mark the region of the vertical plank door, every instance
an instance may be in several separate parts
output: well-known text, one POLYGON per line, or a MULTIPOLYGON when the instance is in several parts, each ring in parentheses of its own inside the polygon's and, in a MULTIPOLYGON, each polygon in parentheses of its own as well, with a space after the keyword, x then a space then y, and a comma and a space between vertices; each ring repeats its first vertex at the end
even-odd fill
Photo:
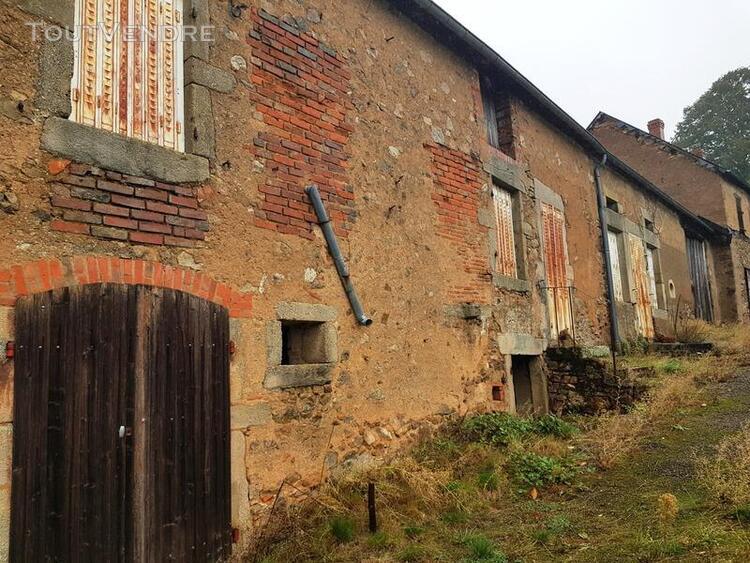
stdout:
POLYGON ((222 561, 230 556, 229 400, 228 385, 228 317, 226 309, 182 292, 143 287, 102 284, 53 291, 19 299, 16 309, 17 353, 15 363, 14 440, 11 524, 11 561, 109 562, 222 561))
POLYGON ((133 452, 119 434, 120 427, 131 425, 133 413, 129 401, 133 357, 136 289, 132 287, 99 285, 82 288, 67 288, 19 299, 16 307, 17 349, 15 365, 14 438, 11 531, 11 557, 14 562, 61 561, 122 561, 127 559, 126 542, 129 489, 128 465, 133 452))

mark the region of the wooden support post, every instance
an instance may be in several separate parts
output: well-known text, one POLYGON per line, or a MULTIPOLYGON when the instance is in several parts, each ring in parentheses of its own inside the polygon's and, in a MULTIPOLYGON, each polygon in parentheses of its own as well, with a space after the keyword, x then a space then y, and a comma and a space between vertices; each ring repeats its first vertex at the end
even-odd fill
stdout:
POLYGON ((377 520, 375 498, 375 483, 368 483, 368 503, 369 525, 369 529, 371 533, 377 532, 377 520))

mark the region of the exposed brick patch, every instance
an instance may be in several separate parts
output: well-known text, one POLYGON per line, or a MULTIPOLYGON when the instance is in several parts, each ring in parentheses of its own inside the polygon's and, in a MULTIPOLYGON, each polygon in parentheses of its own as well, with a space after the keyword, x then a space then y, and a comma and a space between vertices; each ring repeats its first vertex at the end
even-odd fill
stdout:
POLYGON ((303 189, 310 183, 317 184, 339 235, 346 236, 355 218, 353 188, 346 182, 350 154, 346 147, 353 129, 347 117, 353 107, 347 93, 351 76, 342 57, 312 36, 262 10, 253 9, 254 28, 247 39, 252 48, 252 98, 256 105, 257 115, 267 126, 254 140, 252 150, 256 158, 265 164, 268 174, 265 184, 259 188, 261 201, 256 213, 255 226, 310 238, 316 220, 303 189))
POLYGON ((455 302, 483 302, 487 300, 491 286, 491 274, 485 247, 482 242, 487 240, 488 228, 479 224, 478 213, 483 185, 483 174, 481 163, 468 154, 441 146, 430 144, 425 146, 432 153, 433 174, 435 190, 432 195, 432 199, 437 209, 437 234, 450 241, 463 261, 463 270, 467 275, 462 285, 448 288, 448 297, 455 302))
POLYGON ((128 241, 140 244, 154 244, 187 247, 194 246, 197 241, 205 239, 205 232, 209 230, 207 213, 200 211, 195 187, 172 185, 106 171, 80 164, 53 160, 47 165, 50 173, 55 173, 54 181, 69 189, 69 197, 55 195, 49 198, 56 218, 50 225, 53 230, 67 233, 86 234, 100 238, 128 241), (168 215, 180 216, 179 223, 169 222, 168 215), (156 231, 160 236, 153 236, 156 231))
POLYGON ((99 283, 117 283, 135 285, 146 285, 173 289, 190 293, 228 308, 230 316, 247 318, 252 315, 253 294, 242 293, 225 284, 217 282, 208 275, 151 261, 131 260, 105 256, 80 256, 78 257, 36 261, 0 270, 0 306, 14 306, 18 297, 60 288, 99 283))

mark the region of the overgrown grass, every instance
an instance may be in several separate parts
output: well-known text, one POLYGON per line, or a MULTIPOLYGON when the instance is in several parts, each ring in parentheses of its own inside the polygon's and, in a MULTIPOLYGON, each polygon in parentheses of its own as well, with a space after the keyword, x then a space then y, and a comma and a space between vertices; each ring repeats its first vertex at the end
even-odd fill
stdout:
POLYGON ((313 501, 277 514, 282 523, 274 527, 260 553, 268 563, 302 562, 505 562, 510 560, 643 561, 678 560, 750 560, 750 426, 722 440, 721 432, 706 427, 707 417, 743 411, 745 406, 712 400, 713 384, 728 380, 741 366, 749 364, 750 331, 709 327, 706 333, 718 343, 716 356, 673 359, 640 355, 627 361, 631 365, 648 365, 657 371, 646 400, 626 413, 590 418, 563 419, 555 417, 522 418, 501 413, 471 416, 387 464, 361 473, 346 474, 322 487, 313 501), (365 501, 367 482, 376 482, 379 532, 369 534, 365 501), (690 460, 691 439, 718 441, 717 451, 690 460), (684 473, 683 465, 695 462, 700 478, 684 473))
POLYGON ((750 504, 750 424, 746 424, 739 432, 730 435, 721 440, 714 451, 710 455, 699 457, 696 463, 698 479, 718 503, 726 505, 738 514, 744 514, 750 504))

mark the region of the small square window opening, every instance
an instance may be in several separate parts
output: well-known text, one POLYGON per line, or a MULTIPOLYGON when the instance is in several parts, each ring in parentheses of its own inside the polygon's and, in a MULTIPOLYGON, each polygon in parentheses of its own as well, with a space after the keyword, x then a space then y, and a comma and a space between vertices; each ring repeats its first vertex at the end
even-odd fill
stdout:
POLYGON ((282 321, 282 358, 281 365, 297 365, 326 363, 330 361, 326 356, 325 323, 318 322, 282 321))
POLYGON ((619 203, 615 200, 609 197, 606 197, 606 207, 611 210, 617 213, 619 213, 620 212, 620 208, 619 203))

